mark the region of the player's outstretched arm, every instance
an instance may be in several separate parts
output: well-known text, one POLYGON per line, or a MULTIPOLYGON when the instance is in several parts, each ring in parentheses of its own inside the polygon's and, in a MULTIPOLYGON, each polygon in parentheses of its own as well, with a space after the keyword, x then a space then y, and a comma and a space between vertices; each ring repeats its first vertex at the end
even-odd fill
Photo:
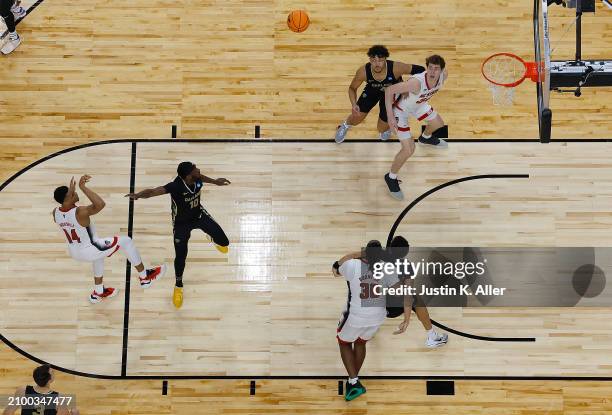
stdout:
POLYGON ((393 68, 394 75, 396 79, 403 75, 414 75, 420 73, 425 72, 426 69, 422 66, 414 64, 409 64, 402 62, 395 61, 393 68))
MULTIPOLYGON (((409 325, 410 318, 412 310, 413 300, 413 296, 406 294, 404 297, 404 319, 399 325, 397 330, 392 333, 395 335, 400 334, 405 332, 409 325)), ((401 282, 397 285, 403 285, 407 290, 412 280, 411 278, 405 278, 403 283, 401 282)))
POLYGON ((164 186, 160 186, 155 188, 150 189, 146 189, 136 193, 130 193, 125 195, 125 197, 129 197, 132 200, 145 199, 166 194, 167 192, 164 186))
POLYGON ((87 196, 91 203, 90 205, 82 208, 77 208, 77 214, 82 217, 85 216, 90 216, 94 215, 98 213, 105 207, 105 203, 103 199, 96 193, 92 190, 87 187, 87 183, 91 180, 91 176, 85 175, 80 178, 79 183, 79 187, 83 193, 87 196))
POLYGON ((228 179, 224 178, 213 179, 204 175, 200 174, 199 180, 203 181, 201 182, 214 184, 218 186, 222 186, 231 184, 231 183, 228 179))

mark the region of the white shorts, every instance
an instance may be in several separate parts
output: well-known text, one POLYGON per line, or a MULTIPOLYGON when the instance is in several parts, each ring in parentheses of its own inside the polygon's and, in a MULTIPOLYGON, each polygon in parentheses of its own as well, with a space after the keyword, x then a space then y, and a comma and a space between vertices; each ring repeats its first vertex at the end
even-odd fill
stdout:
POLYGON ((410 117, 416 118, 419 121, 430 121, 438 115, 436 111, 426 102, 410 107, 403 108, 401 100, 393 105, 393 110, 398 126, 398 139, 402 140, 412 138, 410 133, 409 120, 410 117))
POLYGON ((378 330, 380 325, 364 327, 357 327, 351 326, 346 317, 343 317, 340 321, 337 331, 337 339, 339 343, 344 343, 344 344, 356 342, 366 342, 372 339, 378 330))
POLYGON ((70 252, 73 259, 85 262, 93 262, 113 255, 120 247, 118 243, 119 238, 116 236, 113 237, 103 238, 96 238, 94 242, 96 245, 90 245, 88 248, 76 249, 70 252))

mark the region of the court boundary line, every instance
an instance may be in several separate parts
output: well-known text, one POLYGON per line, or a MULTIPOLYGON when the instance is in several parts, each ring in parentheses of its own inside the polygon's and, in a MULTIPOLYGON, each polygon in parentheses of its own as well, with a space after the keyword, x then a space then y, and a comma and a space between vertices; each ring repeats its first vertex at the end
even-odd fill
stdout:
MULTIPOLYGON (((127 354, 122 362, 122 375, 107 375, 83 372, 76 370, 65 368, 43 360, 23 350, 0 334, 0 340, 16 352, 29 359, 40 364, 48 364, 54 369, 65 373, 83 377, 110 380, 211 380, 271 379, 285 379, 289 380, 306 379, 344 379, 346 375, 327 375, 323 376, 307 375, 220 376, 216 375, 130 375, 124 374, 123 363, 127 364, 127 354)), ((140 142, 145 143, 214 143, 218 142, 227 143, 303 143, 320 142, 331 143, 335 141, 327 139, 206 139, 164 139, 120 139, 104 140, 87 143, 63 149, 34 161, 11 176, 0 185, 0 192, 18 177, 34 167, 60 155, 85 148, 108 144, 131 143, 133 151, 131 156, 135 157, 136 144, 140 142)), ((547 380, 570 381, 612 381, 612 376, 567 376, 492 376, 460 375, 450 376, 438 375, 398 376, 374 375, 361 377, 365 379, 392 379, 415 380, 436 379, 459 380, 547 380)), ((455 140, 449 141, 473 143, 494 142, 526 142, 541 143, 538 139, 529 140, 511 139, 501 139, 497 140, 455 140)), ((612 142, 612 139, 592 139, 588 140, 572 139, 556 140, 550 142, 612 142)), ((397 140, 382 141, 378 139, 357 140, 344 140, 350 143, 365 143, 372 142, 381 143, 392 142, 397 140)), ((123 340, 127 342, 127 332, 123 340)), ((135 181, 135 160, 134 162, 134 177, 135 181)))

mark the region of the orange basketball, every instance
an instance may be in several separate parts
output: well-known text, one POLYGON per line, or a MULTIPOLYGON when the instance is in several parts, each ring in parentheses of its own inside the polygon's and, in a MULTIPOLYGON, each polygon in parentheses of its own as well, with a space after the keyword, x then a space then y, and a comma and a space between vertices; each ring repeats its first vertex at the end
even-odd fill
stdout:
POLYGON ((290 12, 287 18, 287 24, 290 29, 294 32, 301 32, 305 31, 308 27, 310 22, 308 14, 302 10, 295 10, 290 12))

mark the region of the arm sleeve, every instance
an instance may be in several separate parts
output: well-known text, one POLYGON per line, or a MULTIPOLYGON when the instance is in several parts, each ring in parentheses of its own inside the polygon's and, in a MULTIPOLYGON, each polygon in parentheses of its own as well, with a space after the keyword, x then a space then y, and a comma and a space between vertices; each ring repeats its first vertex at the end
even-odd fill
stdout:
POLYGON ((411 75, 414 75, 420 73, 425 72, 425 67, 418 65, 412 64, 411 75))

